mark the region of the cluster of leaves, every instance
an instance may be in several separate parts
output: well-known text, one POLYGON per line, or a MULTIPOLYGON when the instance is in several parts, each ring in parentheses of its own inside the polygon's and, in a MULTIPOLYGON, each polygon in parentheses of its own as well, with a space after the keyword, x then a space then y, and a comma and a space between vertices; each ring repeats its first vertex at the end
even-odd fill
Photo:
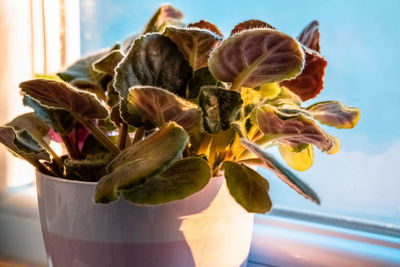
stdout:
POLYGON ((130 202, 142 204, 158 204, 184 198, 202 189, 213 176, 224 174, 230 192, 237 202, 250 212, 264 213, 271 209, 268 181, 248 165, 258 165, 269 169, 297 192, 316 203, 321 202, 315 192, 264 150, 267 146, 277 145, 282 156, 291 167, 302 172, 313 164, 313 146, 330 154, 339 152, 340 142, 325 132, 316 122, 339 128, 352 128, 357 124, 360 114, 358 109, 347 107, 336 101, 319 102, 307 107, 301 107, 302 102, 315 97, 322 90, 326 60, 320 54, 318 22, 314 21, 303 30, 297 40, 258 20, 245 21, 235 26, 229 37, 225 38, 216 26, 205 21, 185 25, 181 21, 183 14, 171 6, 165 5, 160 7, 141 33, 128 37, 123 43, 81 59, 56 76, 36 79, 21 83, 24 104, 33 108, 34 112, 22 115, 0 128, 0 141, 14 153, 30 162, 43 173, 71 179, 98 182, 95 193, 95 202, 108 203, 122 196, 130 202), (48 144, 51 139, 62 143, 69 154, 58 156, 48 144))

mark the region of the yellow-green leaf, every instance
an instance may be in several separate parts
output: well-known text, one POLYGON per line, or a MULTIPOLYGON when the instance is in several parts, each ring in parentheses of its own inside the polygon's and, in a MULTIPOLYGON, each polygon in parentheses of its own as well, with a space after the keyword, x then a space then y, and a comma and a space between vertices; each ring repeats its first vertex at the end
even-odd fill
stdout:
POLYGON ((314 158, 313 146, 308 144, 307 144, 298 151, 297 151, 290 146, 285 145, 283 144, 279 144, 278 148, 281 155, 289 166, 293 168, 294 170, 299 171, 306 171, 312 166, 314 158))

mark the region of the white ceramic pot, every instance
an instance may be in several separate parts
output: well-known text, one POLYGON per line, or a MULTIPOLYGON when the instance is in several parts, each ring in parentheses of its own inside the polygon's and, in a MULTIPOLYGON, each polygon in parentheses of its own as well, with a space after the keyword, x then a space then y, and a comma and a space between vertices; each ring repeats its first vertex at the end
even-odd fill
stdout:
POLYGON ((246 266, 251 240, 253 224, 253 214, 247 213, 229 194, 223 177, 212 178, 207 186, 199 192, 185 199, 155 206, 144 206, 134 205, 122 199, 106 205, 93 203, 95 183, 71 181, 37 173, 37 183, 40 217, 49 266, 60 267, 157 267, 189 267, 193 266, 210 267, 231 267, 246 266))

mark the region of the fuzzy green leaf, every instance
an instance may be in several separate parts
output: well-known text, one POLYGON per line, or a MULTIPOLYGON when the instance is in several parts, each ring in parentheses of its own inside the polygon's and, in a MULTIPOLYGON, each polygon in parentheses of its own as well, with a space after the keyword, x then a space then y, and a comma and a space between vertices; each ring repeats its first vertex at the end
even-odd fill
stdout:
POLYGON ((211 51, 221 42, 222 38, 214 33, 207 30, 195 29, 191 28, 187 29, 181 29, 177 28, 167 27, 163 34, 171 39, 179 48, 182 53, 189 62, 191 67, 195 70, 202 68, 207 67, 208 58, 211 51))
POLYGON ((293 113, 284 113, 274 110, 271 106, 265 105, 257 109, 256 115, 259 128, 263 133, 265 135, 274 135, 278 136, 279 142, 285 143, 289 145, 304 144, 313 144, 323 151, 327 151, 332 147, 332 143, 327 134, 311 119, 298 110, 286 110, 289 111, 293 111, 293 113))
POLYGON ((335 127, 341 129, 350 129, 356 126, 360 118, 360 111, 358 108, 346 107, 341 103, 337 101, 326 101, 324 102, 315 103, 307 108, 307 109, 315 119, 319 121, 320 123, 335 127))
POLYGON ((190 99, 195 99, 199 96, 200 90, 202 86, 222 86, 222 83, 215 79, 209 71, 208 67, 204 68, 202 68, 197 70, 193 72, 193 77, 189 80, 187 88, 187 98, 190 99))
POLYGON ((226 130, 230 128, 230 123, 236 120, 240 112, 243 101, 242 101, 240 93, 234 91, 226 90, 223 88, 211 86, 205 86, 201 88, 199 96, 199 105, 203 113, 203 120, 204 124, 203 126, 206 131, 213 134, 217 133, 222 130, 226 130))
POLYGON ((169 122, 157 132, 143 140, 127 148, 114 158, 107 167, 107 175, 101 178, 96 187, 95 194, 95 202, 100 203, 107 203, 116 200, 120 194, 120 190, 132 189, 136 185, 141 183, 146 179, 154 176, 164 171, 179 158, 188 141, 188 136, 184 129, 173 122, 169 122))
POLYGON ((272 207, 272 203, 269 196, 269 185, 268 181, 255 171, 245 165, 230 161, 225 161, 222 166, 227 183, 227 186, 231 194, 238 203, 249 212, 264 213, 270 211, 272 207))
POLYGON ((255 87, 270 82, 276 82, 294 78, 300 73, 303 67, 304 57, 302 49, 296 40, 287 35, 272 29, 253 29, 251 30, 243 31, 226 39, 210 54, 209 61, 209 68, 211 73, 218 79, 225 82, 232 82, 232 89, 239 91, 242 86, 247 87, 255 87))
POLYGON ((72 114, 77 114, 88 119, 105 119, 108 115, 107 109, 99 102, 95 96, 89 93, 82 91, 76 89, 67 83, 56 81, 40 79, 36 79, 27 81, 20 84, 21 91, 30 97, 40 102, 40 104, 50 108, 55 108, 67 110, 72 114))
POLYGON ((116 50, 112 51, 108 54, 94 62, 93 65, 94 70, 105 73, 109 75, 114 76, 115 72, 115 69, 118 64, 122 60, 124 56, 121 51, 122 50, 116 50))
MULTIPOLYGON (((0 142, 8 148, 12 152, 16 155, 24 159, 29 162, 36 167, 38 168, 39 160, 43 160, 50 161, 50 155, 44 150, 40 146, 26 131, 19 131, 15 132, 12 126, 0 126, 0 142)), ((37 169, 41 170, 40 168, 37 169)))
POLYGON ((128 111, 131 115, 136 112, 157 127, 161 127, 166 123, 173 120, 189 132, 195 129, 199 129, 201 122, 201 111, 196 105, 184 100, 169 92, 160 88, 145 86, 138 86, 131 89, 128 99, 129 100, 128 111))
POLYGON ((75 118, 71 115, 68 111, 59 109, 51 109, 46 107, 42 105, 37 101, 30 97, 26 95, 23 98, 23 104, 32 108, 37 116, 47 124, 51 126, 55 131, 63 135, 66 135, 71 132, 76 122, 75 118))
POLYGON ((294 93, 285 87, 281 86, 280 87, 280 91, 278 95, 274 98, 270 100, 268 100, 267 104, 281 108, 291 107, 294 108, 299 108, 301 104, 301 99, 294 93))
POLYGON ((67 159, 64 163, 66 174, 67 179, 77 180, 91 182, 97 182, 101 177, 105 175, 105 169, 108 163, 109 163, 113 156, 112 154, 108 154, 108 155, 100 159, 92 160, 77 160, 67 159))
POLYGON ((183 199, 199 191, 206 186, 210 179, 211 175, 211 170, 207 161, 201 158, 186 158, 175 162, 164 172, 147 179, 142 183, 135 186, 131 189, 122 191, 125 199, 133 203, 140 204, 149 204, 153 205, 166 203, 171 201, 183 199))
POLYGON ((116 73, 114 85, 115 89, 119 92, 121 98, 126 98, 129 93, 129 89, 134 86, 140 85, 155 86, 165 89, 182 97, 185 97, 187 81, 192 77, 192 70, 188 63, 176 45, 168 38, 156 32, 151 34, 147 34, 136 40, 128 55, 123 59, 116 69, 116 73))
POLYGON ((308 185, 303 182, 295 175, 290 171, 279 163, 273 156, 263 151, 260 147, 253 143, 243 138, 240 139, 243 146, 251 152, 253 153, 263 162, 263 166, 274 172, 281 180, 287 184, 298 193, 307 199, 308 199, 320 205, 320 201, 317 195, 308 185))

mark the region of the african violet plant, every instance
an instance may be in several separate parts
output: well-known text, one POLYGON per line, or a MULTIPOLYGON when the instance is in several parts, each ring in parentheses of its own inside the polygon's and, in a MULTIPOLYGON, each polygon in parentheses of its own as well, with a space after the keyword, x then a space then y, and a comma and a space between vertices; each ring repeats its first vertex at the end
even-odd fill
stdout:
POLYGON ((97 182, 95 201, 101 203, 113 202, 121 195, 128 201, 139 204, 158 204, 184 198, 200 190, 215 176, 224 175, 230 192, 237 202, 250 212, 264 213, 271 209, 268 181, 248 165, 258 165, 269 169, 297 192, 316 203, 321 202, 315 192, 269 154, 263 151, 267 147, 277 145, 282 156, 291 167, 300 171, 308 169, 313 161, 313 145, 329 154, 339 152, 340 141, 324 132, 317 122, 338 128, 353 128, 359 120, 359 109, 347 107, 336 101, 319 102, 307 107, 302 107, 302 102, 315 97, 323 88, 324 70, 328 62, 320 55, 318 22, 314 21, 303 30, 297 40, 258 20, 248 20, 235 26, 229 37, 225 38, 215 25, 205 21, 183 25, 181 12, 167 4, 158 9, 141 34, 130 36, 123 43, 81 59, 56 76, 31 80, 20 84, 24 103, 35 111, 22 115, 0 128, 0 141, 15 154, 28 161, 43 173, 68 179, 97 182), (68 155, 57 155, 49 145, 50 139, 63 143, 68 155))

